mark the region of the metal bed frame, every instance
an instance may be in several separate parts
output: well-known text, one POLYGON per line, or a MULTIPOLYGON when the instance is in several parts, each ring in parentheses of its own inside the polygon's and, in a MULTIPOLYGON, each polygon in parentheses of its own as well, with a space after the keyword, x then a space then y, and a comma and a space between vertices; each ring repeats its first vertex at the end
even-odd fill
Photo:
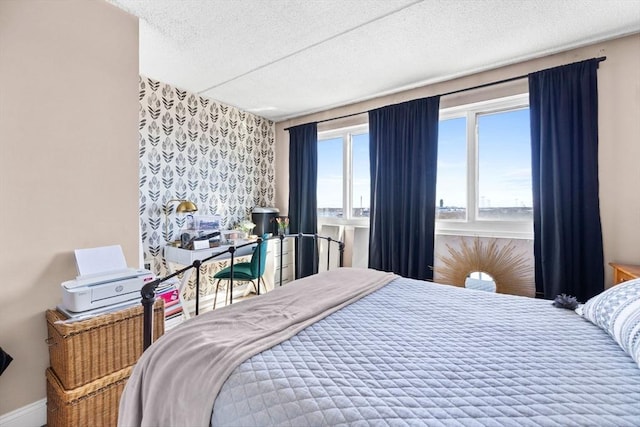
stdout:
MULTIPOLYGON (((264 239, 260 237, 256 240, 236 246, 232 246, 223 251, 201 260, 195 260, 192 264, 165 277, 156 279, 144 285, 141 291, 143 310, 143 349, 145 350, 153 343, 153 306, 156 299, 155 294, 156 289, 159 285, 167 280, 184 273, 194 268, 196 272, 195 315, 199 315, 200 268, 202 264, 225 254, 230 254, 230 278, 228 286, 233 290, 233 270, 236 250, 251 245, 257 245, 257 249, 261 251, 261 243, 264 241, 280 239, 280 269, 279 286, 282 286, 282 271, 283 245, 284 239, 293 238, 296 242, 296 247, 302 239, 312 238, 314 242, 313 272, 318 272, 318 239, 327 240, 327 271, 330 267, 331 243, 337 244, 339 253, 339 266, 343 267, 344 249, 344 242, 315 234, 297 233, 299 234, 282 234, 264 239)), ((297 251, 296 266, 301 265, 301 251, 297 251)), ((258 277, 257 295, 260 295, 260 289, 261 277, 258 277)), ((258 271, 261 271, 261 257, 258 255, 258 271)), ((296 269, 295 279, 299 278, 296 269)))

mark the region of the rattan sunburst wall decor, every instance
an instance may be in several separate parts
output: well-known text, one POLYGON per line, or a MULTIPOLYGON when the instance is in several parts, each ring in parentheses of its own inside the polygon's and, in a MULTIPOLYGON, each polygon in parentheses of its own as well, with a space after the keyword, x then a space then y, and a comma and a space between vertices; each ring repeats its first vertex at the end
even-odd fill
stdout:
POLYGON ((434 271, 438 273, 440 282, 460 286, 464 286, 466 278, 473 272, 481 272, 489 274, 495 280, 497 293, 522 294, 522 288, 532 281, 532 269, 523 253, 519 252, 515 246, 511 243, 500 245, 496 239, 481 239, 476 237, 472 240, 463 239, 458 250, 446 243, 449 254, 443 257, 438 257, 442 263, 443 267, 435 267, 434 271))

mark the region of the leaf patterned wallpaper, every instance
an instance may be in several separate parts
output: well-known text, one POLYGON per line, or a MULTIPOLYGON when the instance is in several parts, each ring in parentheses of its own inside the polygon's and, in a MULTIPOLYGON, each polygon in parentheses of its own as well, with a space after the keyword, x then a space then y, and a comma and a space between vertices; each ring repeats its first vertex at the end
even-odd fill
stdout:
POLYGON ((181 228, 185 227, 186 217, 175 214, 176 203, 172 203, 172 211, 169 216, 168 235, 165 234, 165 205, 171 199, 185 199, 196 202, 199 215, 221 214, 222 228, 231 228, 241 220, 249 217, 253 206, 273 206, 275 193, 274 147, 275 141, 275 126, 272 121, 161 82, 141 76, 139 82, 140 119, 139 123, 140 199, 139 211, 145 263, 150 261, 152 270, 157 274, 165 274, 166 270, 162 255, 162 248, 168 241, 177 239, 181 228))

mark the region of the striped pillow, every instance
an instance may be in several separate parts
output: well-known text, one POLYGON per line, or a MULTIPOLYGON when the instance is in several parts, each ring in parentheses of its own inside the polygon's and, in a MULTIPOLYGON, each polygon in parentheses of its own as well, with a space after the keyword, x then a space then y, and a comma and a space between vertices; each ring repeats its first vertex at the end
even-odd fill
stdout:
POLYGON ((640 368, 640 279, 633 279, 610 288, 586 302, 579 314, 604 330, 619 344, 621 348, 633 358, 640 368))

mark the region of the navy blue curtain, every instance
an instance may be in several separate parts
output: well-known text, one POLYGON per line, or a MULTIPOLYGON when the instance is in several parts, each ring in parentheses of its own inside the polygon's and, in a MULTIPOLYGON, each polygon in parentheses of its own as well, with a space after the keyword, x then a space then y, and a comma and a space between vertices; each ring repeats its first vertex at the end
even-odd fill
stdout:
MULTIPOLYGON (((304 233, 317 234, 317 122, 289 128, 289 228, 291 234, 304 233)), ((300 260, 300 264, 296 263, 296 278, 305 277, 314 274, 314 266, 317 265, 314 255, 316 253, 314 240, 310 238, 300 239, 296 252, 296 260, 300 260)))
POLYGON ((594 59, 529 74, 532 159, 535 274, 536 296, 551 299, 562 293, 573 295, 581 302, 604 290, 604 267, 599 202, 598 163, 598 110, 597 77, 598 59, 594 59))
POLYGON ((369 259, 369 268, 397 273, 403 276, 422 280, 431 279, 434 254, 435 199, 439 111, 439 97, 430 97, 381 108, 369 112, 371 191, 371 205, 369 259))

